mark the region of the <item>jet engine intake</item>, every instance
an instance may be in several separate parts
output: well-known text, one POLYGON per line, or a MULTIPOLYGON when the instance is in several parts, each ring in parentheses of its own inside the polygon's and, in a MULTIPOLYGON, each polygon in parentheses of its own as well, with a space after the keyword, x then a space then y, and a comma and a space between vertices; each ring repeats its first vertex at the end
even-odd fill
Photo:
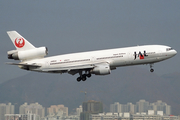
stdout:
POLYGON ((100 65, 99 65, 92 69, 90 72, 96 75, 107 75, 111 73, 111 70, 109 64, 102 64, 100 65))

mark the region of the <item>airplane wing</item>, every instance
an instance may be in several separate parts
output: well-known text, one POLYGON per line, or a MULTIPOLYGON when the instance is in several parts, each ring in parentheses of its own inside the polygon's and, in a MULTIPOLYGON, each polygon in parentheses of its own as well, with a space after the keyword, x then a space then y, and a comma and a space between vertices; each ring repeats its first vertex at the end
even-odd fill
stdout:
POLYGON ((30 64, 18 63, 14 63, 8 62, 5 64, 12 65, 20 65, 26 67, 40 67, 42 66, 34 64, 30 64))
POLYGON ((75 74, 80 72, 78 71, 84 70, 88 70, 93 68, 99 65, 99 64, 108 63, 106 62, 99 62, 97 63, 86 64, 80 65, 73 65, 64 67, 60 67, 52 68, 44 69, 41 71, 48 72, 54 72, 54 73, 58 72, 63 73, 67 72, 72 75, 76 75, 75 74))

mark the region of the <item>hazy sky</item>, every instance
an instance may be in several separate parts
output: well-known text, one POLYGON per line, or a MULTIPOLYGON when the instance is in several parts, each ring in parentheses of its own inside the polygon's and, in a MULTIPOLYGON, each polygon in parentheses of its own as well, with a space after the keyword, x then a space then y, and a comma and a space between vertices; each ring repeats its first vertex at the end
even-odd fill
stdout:
MULTIPOLYGON (((0 0, 0 39, 2 43, 0 45, 0 61, 1 59, 0 68, 1 69, 0 76, 1 76, 0 83, 9 79, 27 74, 30 72, 19 69, 17 66, 4 65, 5 62, 18 62, 16 61, 7 59, 7 51, 15 49, 8 36, 6 31, 13 30, 17 31, 34 45, 37 47, 46 46, 49 50, 49 56, 53 55, 84 51, 112 48, 124 47, 137 45, 154 44, 159 44, 171 46, 178 52, 180 51, 180 9, 180 0, 105 0, 33 0, 29 1, 19 0, 0 0)), ((178 53, 175 57, 160 63, 155 64, 155 73, 159 75, 168 73, 179 72, 180 65, 179 63, 180 57, 178 53)), ((149 66, 142 66, 146 69, 149 69, 149 66)))

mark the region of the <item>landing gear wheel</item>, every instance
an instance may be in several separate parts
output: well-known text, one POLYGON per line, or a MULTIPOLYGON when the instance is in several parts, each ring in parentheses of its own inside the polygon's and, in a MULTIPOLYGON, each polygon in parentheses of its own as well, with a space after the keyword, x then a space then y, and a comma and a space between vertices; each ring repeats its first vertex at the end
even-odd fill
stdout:
POLYGON ((153 65, 153 63, 151 63, 150 66, 150 72, 154 72, 153 65))
POLYGON ((86 74, 85 74, 83 75, 82 76, 82 81, 86 81, 86 74))
POLYGON ((89 78, 91 77, 91 74, 89 74, 85 75, 89 78))
POLYGON ((150 69, 150 72, 154 72, 154 69, 150 69))
POLYGON ((86 70, 84 74, 83 73, 82 75, 83 71, 79 71, 80 78, 79 76, 77 79, 77 80, 79 83, 82 79, 82 81, 86 81, 87 77, 89 77, 87 78, 91 77, 91 75, 90 71, 88 71, 86 70))
POLYGON ((80 77, 78 77, 77 80, 79 82, 83 79, 80 77))

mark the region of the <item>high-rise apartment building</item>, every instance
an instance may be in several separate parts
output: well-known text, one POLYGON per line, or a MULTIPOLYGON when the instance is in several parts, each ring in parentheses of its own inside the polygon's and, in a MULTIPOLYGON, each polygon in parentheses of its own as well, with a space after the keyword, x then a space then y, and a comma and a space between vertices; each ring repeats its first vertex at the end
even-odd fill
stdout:
POLYGON ((165 115, 170 115, 171 113, 171 106, 167 105, 166 103, 159 100, 153 104, 156 106, 157 106, 156 109, 158 111, 163 111, 163 113, 167 114, 165 115))
POLYGON ((110 112, 115 113, 122 113, 129 112, 133 114, 134 112, 134 108, 135 110, 134 106, 135 105, 131 103, 123 104, 119 104, 119 102, 115 102, 115 103, 110 105, 110 112))
POLYGON ((45 116, 45 108, 41 105, 37 103, 32 103, 29 105, 26 103, 25 103, 19 107, 19 114, 26 114, 30 112, 30 113, 35 114, 40 116, 41 118, 45 116))
POLYGON ((126 111, 132 114, 136 113, 135 112, 134 110, 135 108, 134 104, 130 103, 127 103, 128 111, 126 111))
POLYGON ((53 116, 57 114, 59 112, 60 112, 64 115, 62 116, 68 116, 68 107, 66 107, 63 105, 53 105, 48 108, 47 109, 47 114, 51 116, 53 116))
POLYGON ((91 100, 87 102, 83 102, 83 112, 88 112, 93 114, 96 113, 102 113, 103 111, 103 106, 102 102, 98 102, 93 100, 91 100))
POLYGON ((83 102, 82 109, 83 107, 83 112, 81 112, 80 116, 80 120, 89 120, 89 118, 90 114, 94 114, 103 113, 103 103, 101 102, 96 101, 92 100, 91 100, 87 102, 83 102))
POLYGON ((19 114, 26 114, 25 110, 28 105, 29 104, 25 103, 19 107, 19 114))
POLYGON ((0 104, 0 120, 4 120, 5 118, 5 116, 4 116, 6 113, 6 104, 2 104, 4 103, 0 104))
POLYGON ((76 112, 78 116, 79 115, 80 117, 80 113, 84 110, 82 110, 82 106, 80 104, 79 108, 76 108, 76 112))
POLYGON ((121 108, 121 104, 118 103, 120 102, 115 102, 115 103, 110 105, 110 112, 115 113, 121 113, 122 112, 121 108))
POLYGON ((14 114, 14 110, 15 108, 13 107, 15 106, 10 103, 7 104, 7 105, 3 103, 1 103, 0 106, 0 120, 5 120, 5 114, 14 114))
POLYGON ((6 106, 6 114, 14 114, 15 110, 14 112, 15 109, 15 106, 10 103, 9 102, 6 106))
POLYGON ((138 100, 140 101, 136 103, 136 107, 135 108, 136 110, 135 111, 139 113, 146 112, 148 111, 149 104, 150 103, 144 100, 138 100))

